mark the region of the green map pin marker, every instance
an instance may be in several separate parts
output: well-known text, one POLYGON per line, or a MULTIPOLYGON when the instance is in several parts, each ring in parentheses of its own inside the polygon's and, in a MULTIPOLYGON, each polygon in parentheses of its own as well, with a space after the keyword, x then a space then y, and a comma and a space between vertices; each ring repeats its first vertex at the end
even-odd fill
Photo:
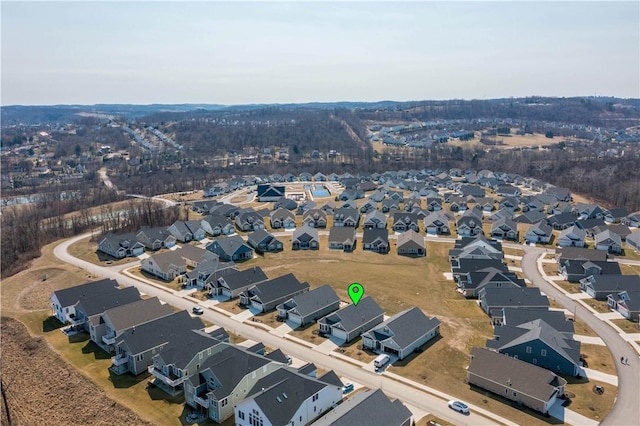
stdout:
POLYGON ((352 283, 348 288, 348 293, 354 305, 357 305, 361 298, 363 297, 364 289, 362 285, 358 283, 352 283))

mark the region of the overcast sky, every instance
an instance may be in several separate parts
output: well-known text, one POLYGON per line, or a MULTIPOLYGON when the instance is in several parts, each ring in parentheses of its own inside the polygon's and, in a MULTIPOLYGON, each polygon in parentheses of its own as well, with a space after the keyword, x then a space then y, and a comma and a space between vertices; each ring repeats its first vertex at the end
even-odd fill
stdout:
POLYGON ((640 2, 477 2, 251 2, 15 2, 1 1, 1 104, 188 103, 215 103, 222 104, 441 99, 461 98, 470 99, 536 95, 563 96, 599 95, 640 98, 640 2))

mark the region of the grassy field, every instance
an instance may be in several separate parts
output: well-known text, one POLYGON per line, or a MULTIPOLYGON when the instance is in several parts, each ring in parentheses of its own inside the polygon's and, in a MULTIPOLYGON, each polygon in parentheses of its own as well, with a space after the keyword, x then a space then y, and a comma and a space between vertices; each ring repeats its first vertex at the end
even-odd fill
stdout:
POLYGON ((594 299, 585 299, 585 303, 586 303, 598 312, 601 313, 608 313, 612 311, 607 304, 607 302, 594 299))
POLYGON ((554 283, 570 294, 576 294, 582 292, 579 288, 579 284, 577 283, 571 283, 565 280, 560 280, 558 281, 554 281, 554 283))
POLYGON ((631 321, 626 319, 613 319, 615 320, 611 320, 614 324, 620 328, 626 333, 632 333, 630 334, 640 333, 640 323, 631 321))
POLYGON ((558 265, 555 263, 542 263, 542 266, 543 270, 547 275, 552 276, 556 276, 560 275, 558 271, 558 265))
POLYGON ((565 388, 566 392, 574 393, 575 397, 571 399, 571 403, 567 408, 594 420, 602 420, 610 410, 614 403, 617 395, 617 387, 606 383, 591 380, 581 379, 576 379, 572 377, 564 377, 568 382, 565 388), (601 395, 597 394, 593 388, 598 385, 602 386, 605 392, 601 395))
POLYGON ((584 356, 589 366, 589 368, 597 370, 607 374, 616 375, 616 369, 614 360, 610 352, 606 346, 581 343, 580 350, 581 354, 584 356))

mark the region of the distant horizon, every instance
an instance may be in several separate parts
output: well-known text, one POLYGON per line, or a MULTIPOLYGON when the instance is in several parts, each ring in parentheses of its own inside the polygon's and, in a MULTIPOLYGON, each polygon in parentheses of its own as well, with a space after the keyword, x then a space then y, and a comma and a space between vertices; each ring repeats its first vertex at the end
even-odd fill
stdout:
POLYGON ((360 2, 338 1, 299 2, 273 1, 190 1, 119 2, 115 1, 2 1, 1 6, 1 105, 183 104, 185 99, 194 104, 244 105, 337 102, 332 99, 359 99, 352 102, 373 102, 377 99, 489 99, 525 97, 530 93, 554 93, 556 97, 607 96, 636 99, 640 95, 640 2, 634 1, 497 1, 464 1, 360 2))
POLYGON ((457 101, 469 102, 472 101, 488 101, 514 99, 513 100, 532 98, 561 99, 597 98, 609 98, 623 100, 623 101, 636 100, 640 101, 640 97, 623 97, 608 95, 586 95, 564 96, 542 95, 526 95, 524 96, 514 96, 483 98, 458 98, 426 99, 413 99, 403 100, 385 99, 369 101, 355 100, 321 101, 277 102, 243 103, 226 104, 213 102, 177 102, 173 103, 165 102, 141 103, 131 103, 117 102, 109 103, 105 102, 89 103, 68 103, 46 104, 16 104, 0 105, 0 108, 13 107, 64 107, 87 106, 113 106, 117 105, 130 106, 187 106, 200 105, 222 107, 253 106, 272 106, 295 105, 330 104, 350 103, 373 104, 389 102, 394 103, 446 102, 457 101))

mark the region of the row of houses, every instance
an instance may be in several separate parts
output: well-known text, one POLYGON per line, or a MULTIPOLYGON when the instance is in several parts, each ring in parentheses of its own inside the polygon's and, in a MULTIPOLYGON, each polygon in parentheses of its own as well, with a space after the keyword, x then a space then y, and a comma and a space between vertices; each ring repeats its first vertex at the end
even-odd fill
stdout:
POLYGON ((241 346, 229 344, 229 335, 221 328, 206 331, 203 322, 184 311, 173 312, 170 307, 159 302, 156 298, 135 300, 133 288, 120 289, 114 280, 101 280, 53 292, 51 299, 55 317, 75 329, 89 332, 92 340, 113 355, 111 370, 114 374, 130 374, 135 376, 149 372, 155 385, 171 395, 184 394, 185 404, 218 424, 232 417, 237 425, 273 424, 305 424, 338 425, 350 422, 353 415, 372 421, 384 419, 385 424, 409 426, 411 419, 411 412, 397 400, 391 400, 381 391, 376 389, 359 392, 342 407, 343 384, 332 370, 317 377, 315 365, 309 363, 295 369, 289 366, 286 356, 279 350, 267 353, 263 344, 259 343, 241 346), (370 413, 371 406, 385 409, 385 413, 370 413))
POLYGON ((582 375, 579 342, 573 339, 574 323, 566 318, 563 312, 550 310, 549 299, 536 288, 529 286, 506 266, 501 242, 480 235, 459 238, 449 253, 452 274, 458 291, 467 298, 477 298, 481 308, 489 316, 494 329, 494 336, 486 342, 486 348, 472 348, 471 361, 467 371, 467 382, 543 413, 547 412, 557 399, 563 397, 566 380, 559 375, 576 376, 582 375))

